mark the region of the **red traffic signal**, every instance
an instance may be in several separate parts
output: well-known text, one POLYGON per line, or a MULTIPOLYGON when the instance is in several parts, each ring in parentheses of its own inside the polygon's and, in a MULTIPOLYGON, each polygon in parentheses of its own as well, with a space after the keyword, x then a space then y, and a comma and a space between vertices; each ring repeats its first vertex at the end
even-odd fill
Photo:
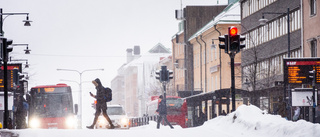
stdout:
POLYGON ((238 29, 236 27, 232 26, 230 27, 229 28, 229 36, 232 36, 237 35, 238 31, 238 29))

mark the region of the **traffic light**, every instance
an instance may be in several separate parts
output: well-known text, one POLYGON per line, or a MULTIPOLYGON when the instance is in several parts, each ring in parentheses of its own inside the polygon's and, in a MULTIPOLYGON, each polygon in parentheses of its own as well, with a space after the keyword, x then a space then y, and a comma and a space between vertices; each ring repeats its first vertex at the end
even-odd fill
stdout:
POLYGON ((7 60, 8 53, 11 52, 12 52, 13 48, 14 47, 9 47, 9 44, 10 46, 13 42, 14 41, 6 38, 1 38, 3 47, 6 47, 5 49, 3 48, 2 51, 4 49, 4 52, 2 52, 2 58, 7 60))
POLYGON ((314 86, 316 81, 316 74, 315 70, 311 70, 313 71, 309 71, 309 77, 311 81, 312 79, 312 86, 314 86))
POLYGON ((14 68, 13 71, 13 82, 15 85, 16 86, 20 85, 19 84, 19 70, 16 68, 14 68))
POLYGON ((240 45, 240 40, 239 42, 240 36, 239 34, 238 36, 238 29, 236 27, 232 26, 228 28, 229 42, 228 41, 229 45, 228 50, 231 52, 237 52, 240 45))
POLYGON ((245 48, 245 42, 244 44, 245 38, 245 36, 240 36, 239 39, 239 43, 240 45, 238 47, 237 53, 240 52, 241 49, 245 48))
POLYGON ((157 79, 161 81, 160 77, 161 79, 161 74, 160 70, 158 70, 155 72, 156 76, 155 75, 156 79, 157 79))
POLYGON ((6 38, 3 38, 3 43, 6 48, 7 46, 7 53, 12 52, 13 48, 14 47, 9 47, 10 44, 11 46, 13 42, 14 41, 6 38))
POLYGON ((228 42, 229 36, 227 35, 223 35, 225 36, 219 36, 219 43, 220 41, 219 46, 220 49, 225 49, 225 53, 228 53, 228 42))
POLYGON ((19 75, 19 83, 24 80, 23 79, 25 76, 22 74, 23 75, 19 75))
POLYGON ((168 75, 167 66, 161 66, 161 70, 160 74, 161 72, 160 81, 167 81, 168 79, 168 75))
POLYGON ((167 82, 171 79, 173 79, 173 75, 172 77, 173 72, 171 70, 167 70, 167 66, 161 66, 161 70, 158 70, 154 73, 156 73, 156 79, 160 80, 160 82, 167 82))
POLYGON ((168 79, 169 77, 168 81, 171 79, 173 79, 173 71, 172 70, 168 70, 168 79))
POLYGON ((162 69, 161 72, 162 73, 161 76, 161 81, 167 81, 168 77, 168 73, 166 69, 162 69))

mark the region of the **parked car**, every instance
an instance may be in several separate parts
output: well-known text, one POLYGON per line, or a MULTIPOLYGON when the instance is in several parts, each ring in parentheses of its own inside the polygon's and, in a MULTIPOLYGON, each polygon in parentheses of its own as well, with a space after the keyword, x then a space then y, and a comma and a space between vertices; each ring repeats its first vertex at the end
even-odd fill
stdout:
MULTIPOLYGON (((122 106, 120 105, 108 105, 107 112, 108 115, 112 122, 115 127, 116 128, 125 129, 129 129, 129 119, 122 106)), ((105 129, 110 127, 110 125, 104 116, 101 114, 99 117, 95 128, 98 129, 105 129)))

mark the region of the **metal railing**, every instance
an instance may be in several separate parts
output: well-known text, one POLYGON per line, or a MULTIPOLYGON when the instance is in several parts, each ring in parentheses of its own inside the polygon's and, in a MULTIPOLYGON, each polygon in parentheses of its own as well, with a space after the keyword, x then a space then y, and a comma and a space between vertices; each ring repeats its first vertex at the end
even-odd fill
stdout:
POLYGON ((134 118, 130 118, 129 121, 129 126, 132 127, 136 127, 145 125, 149 124, 149 121, 157 121, 157 120, 159 116, 157 115, 153 115, 155 116, 146 116, 134 118))

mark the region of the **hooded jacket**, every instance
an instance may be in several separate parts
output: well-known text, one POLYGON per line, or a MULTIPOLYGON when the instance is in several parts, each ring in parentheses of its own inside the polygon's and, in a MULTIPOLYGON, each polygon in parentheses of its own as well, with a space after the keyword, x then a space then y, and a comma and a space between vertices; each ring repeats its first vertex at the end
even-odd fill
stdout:
POLYGON ((98 78, 93 81, 94 82, 97 84, 96 89, 96 97, 98 105, 100 103, 105 103, 106 102, 104 98, 104 90, 105 90, 101 83, 101 82, 98 78))

